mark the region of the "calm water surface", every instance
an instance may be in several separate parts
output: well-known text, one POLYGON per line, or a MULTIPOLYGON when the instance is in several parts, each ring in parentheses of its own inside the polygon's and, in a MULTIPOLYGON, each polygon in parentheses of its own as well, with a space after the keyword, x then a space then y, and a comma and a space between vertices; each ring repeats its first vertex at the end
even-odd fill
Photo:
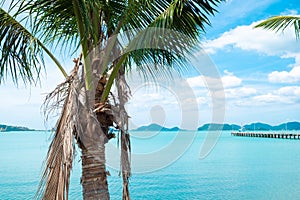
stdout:
MULTIPOLYGON (((211 153, 204 159, 199 159, 199 151, 206 133, 199 132, 192 145, 182 157, 172 164, 159 170, 150 173, 134 174, 130 180, 130 190, 132 199, 228 199, 300 199, 300 140, 269 139, 263 138, 232 137, 229 132, 223 132, 217 144, 211 153)), ((32 199, 38 185, 43 162, 50 142, 50 134, 43 132, 12 132, 8 133, 0 133, 0 200, 32 199)), ((148 139, 132 138, 133 152, 140 153, 152 152, 171 142, 174 137, 174 133, 161 133, 148 139)), ((72 173, 70 191, 70 199, 82 199, 80 181, 80 151, 77 156, 72 173)), ((110 169, 109 188, 111 195, 111 199, 121 199, 121 179, 118 175, 118 170, 110 169)), ((145 163, 137 163, 141 166, 145 163)))

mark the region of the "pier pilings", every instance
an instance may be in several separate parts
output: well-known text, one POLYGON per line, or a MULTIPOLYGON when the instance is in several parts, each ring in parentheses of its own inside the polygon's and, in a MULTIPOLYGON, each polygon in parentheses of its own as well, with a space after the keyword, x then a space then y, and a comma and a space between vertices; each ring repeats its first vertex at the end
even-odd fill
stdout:
POLYGON ((300 139, 300 133, 271 133, 265 132, 267 133, 259 132, 231 132, 231 135, 235 136, 246 137, 255 137, 268 138, 285 139, 300 139))

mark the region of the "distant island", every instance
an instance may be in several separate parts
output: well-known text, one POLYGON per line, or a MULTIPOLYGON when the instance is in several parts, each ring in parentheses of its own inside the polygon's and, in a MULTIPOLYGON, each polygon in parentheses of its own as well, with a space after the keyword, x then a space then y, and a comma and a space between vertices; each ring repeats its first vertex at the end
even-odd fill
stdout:
POLYGON ((300 123, 298 122, 291 122, 283 123, 279 125, 273 126, 268 124, 257 122, 258 123, 253 123, 245 125, 242 127, 238 125, 234 124, 205 124, 197 129, 200 131, 203 130, 239 130, 242 128, 244 129, 242 130, 255 131, 265 131, 272 130, 276 131, 283 130, 300 130, 300 123))
POLYGON ((36 130, 32 129, 26 127, 16 126, 12 126, 0 124, 0 132, 4 132, 17 131, 34 131, 36 130))
POLYGON ((177 127, 169 128, 167 128, 157 124, 151 124, 147 126, 142 126, 138 128, 133 130, 134 131, 177 131, 182 130, 177 127))
MULTIPOLYGON (((254 131, 264 131, 273 130, 277 131, 282 130, 300 130, 300 122, 289 122, 274 126, 268 124, 257 122, 258 123, 253 123, 245 125, 242 127, 240 125, 234 124, 217 124, 211 123, 205 124, 200 127, 197 129, 198 131, 215 130, 228 130, 226 131, 233 130, 239 130, 243 128, 243 130, 254 131)), ((186 130, 175 127, 169 128, 156 124, 149 124, 151 125, 142 126, 132 130, 133 131, 186 131, 186 130)))
MULTIPOLYGON (((257 122, 258 123, 253 123, 245 125, 242 128, 240 125, 234 124, 220 124, 208 123, 203 125, 197 129, 198 131, 215 130, 220 130, 229 131, 231 130, 236 131, 242 129, 248 131, 267 131, 272 130, 276 131, 283 130, 300 130, 300 122, 289 122, 274 126, 268 124, 257 122)), ((188 130, 181 129, 178 127, 173 127, 169 128, 156 124, 151 124, 149 125, 141 126, 136 129, 130 130, 133 131, 182 131, 186 131, 188 130)), ((26 127, 18 126, 12 126, 0 124, 0 132, 19 131, 36 131, 35 129, 31 129, 26 127)))

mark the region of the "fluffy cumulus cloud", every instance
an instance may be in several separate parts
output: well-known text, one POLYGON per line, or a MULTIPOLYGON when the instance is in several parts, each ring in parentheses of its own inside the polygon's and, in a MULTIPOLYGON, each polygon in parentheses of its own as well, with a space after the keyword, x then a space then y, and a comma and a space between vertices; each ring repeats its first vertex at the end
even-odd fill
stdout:
POLYGON ((241 79, 236 76, 232 73, 226 70, 224 72, 225 74, 226 75, 221 78, 224 88, 236 87, 237 86, 241 85, 242 81, 241 79))
POLYGON ((235 87, 241 85, 242 81, 242 79, 241 79, 233 74, 233 73, 226 70, 225 69, 224 74, 226 74, 218 78, 214 78, 205 76, 202 75, 189 78, 187 78, 187 81, 190 86, 194 88, 200 87, 203 88, 203 87, 216 88, 216 87, 220 88, 221 84, 220 86, 221 83, 224 88, 228 88, 235 87))
MULTIPOLYGON (((231 51, 233 48, 245 51, 250 51, 269 56, 277 56, 283 58, 292 58, 296 61, 290 70, 282 71, 274 71, 268 74, 268 81, 274 83, 285 83, 294 84, 300 82, 300 54, 299 43, 295 42, 295 35, 293 27, 287 29, 283 32, 276 33, 259 28, 253 28, 261 21, 257 21, 247 25, 238 26, 235 28, 225 32, 217 38, 212 40, 207 40, 204 46, 205 51, 211 54, 219 53, 219 51, 231 51)), ((299 86, 292 86, 276 88, 276 85, 271 86, 261 85, 262 87, 258 85, 248 86, 247 83, 243 83, 241 79, 232 73, 225 71, 224 75, 221 79, 224 86, 227 101, 227 105, 238 106, 245 106, 250 107, 258 105, 264 106, 265 105, 275 106, 273 105, 295 104, 300 102, 299 86)), ((291 14, 296 14, 295 12, 291 14)))
POLYGON ((279 95, 284 96, 292 96, 298 98, 300 98, 300 86, 287 86, 285 87, 280 88, 278 91, 275 92, 279 95))
POLYGON ((235 102, 237 106, 263 106, 270 105, 272 106, 277 105, 282 105, 295 104, 300 103, 300 86, 285 86, 287 87, 283 87, 279 88, 267 93, 261 93, 253 96, 249 96, 249 98, 247 98, 247 101, 243 100, 245 101, 240 100, 235 102))
POLYGON ((206 87, 208 81, 212 84, 217 81, 215 79, 202 76, 193 77, 187 79, 187 81, 193 89, 197 97, 198 104, 203 105, 210 105, 213 97, 219 99, 225 96, 226 104, 229 105, 244 105, 245 102, 253 101, 253 97, 260 95, 260 93, 255 87, 246 85, 242 83, 242 79, 238 77, 231 72, 225 70, 224 75, 220 77, 219 81, 223 84, 223 88, 213 87, 206 87))
POLYGON ((256 89, 251 87, 243 86, 244 87, 234 88, 227 89, 225 90, 227 99, 238 99, 248 97, 250 97, 256 94, 257 92, 257 90, 256 89))
POLYGON ((296 83, 300 81, 300 66, 295 66, 297 67, 293 67, 290 71, 274 71, 268 75, 268 78, 270 82, 277 83, 296 83))
POLYGON ((198 76, 187 78, 187 80, 188 84, 192 87, 202 87, 200 88, 206 87, 205 81, 205 77, 201 75, 202 76, 198 76))
MULTIPOLYGON (((278 102, 278 103, 283 101, 283 99, 280 95, 272 94, 273 93, 268 93, 266 94, 260 95, 253 97, 254 103, 253 103, 254 105, 261 104, 275 103, 278 102)), ((284 101, 286 103, 290 103, 285 100, 284 101)))
POLYGON ((286 31, 276 33, 259 28, 254 28, 260 21, 256 22, 251 23, 253 24, 239 26, 224 33, 219 37, 213 40, 209 40, 204 43, 204 48, 208 53, 213 54, 220 50, 229 50, 232 48, 238 48, 244 50, 250 51, 254 51, 265 54, 271 56, 280 56, 286 58, 294 58, 299 64, 300 60, 300 54, 299 43, 295 42, 295 36, 293 28, 287 28, 286 31))

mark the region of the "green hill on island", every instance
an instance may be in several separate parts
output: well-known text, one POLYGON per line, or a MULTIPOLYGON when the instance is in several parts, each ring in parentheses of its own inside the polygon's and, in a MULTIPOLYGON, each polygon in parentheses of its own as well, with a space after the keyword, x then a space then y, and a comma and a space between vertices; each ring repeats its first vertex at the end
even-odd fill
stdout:
POLYGON ((132 131, 179 131, 180 129, 178 127, 168 128, 162 126, 157 124, 151 124, 147 126, 142 126, 132 131))
MULTIPOLYGON (((254 123, 248 124, 243 126, 243 130, 254 131, 260 131, 277 130, 275 131, 282 130, 300 130, 300 123, 298 122, 291 122, 283 123, 279 125, 273 126, 268 124, 257 122, 258 123, 254 123)), ((242 127, 238 125, 234 124, 216 124, 210 123, 212 124, 205 124, 197 129, 199 130, 197 131, 206 130, 238 130, 242 129, 242 127)))
MULTIPOLYGON (((243 127, 243 130, 252 131, 260 131, 277 130, 275 131, 282 130, 300 130, 300 123, 298 122, 293 122, 283 123, 279 125, 273 126, 268 124, 257 122, 258 123, 253 123, 245 125, 243 127)), ((208 123, 203 125, 197 129, 198 131, 215 130, 220 130, 229 131, 231 130, 236 131, 242 129, 241 125, 233 124, 224 124, 208 123)), ((142 126, 135 129, 131 131, 186 131, 177 127, 169 128, 156 124, 152 124, 148 125, 142 126)))
POLYGON ((15 126, 11 126, 0 124, 0 132, 4 132, 15 131, 34 131, 34 129, 26 128, 28 127, 15 126))

